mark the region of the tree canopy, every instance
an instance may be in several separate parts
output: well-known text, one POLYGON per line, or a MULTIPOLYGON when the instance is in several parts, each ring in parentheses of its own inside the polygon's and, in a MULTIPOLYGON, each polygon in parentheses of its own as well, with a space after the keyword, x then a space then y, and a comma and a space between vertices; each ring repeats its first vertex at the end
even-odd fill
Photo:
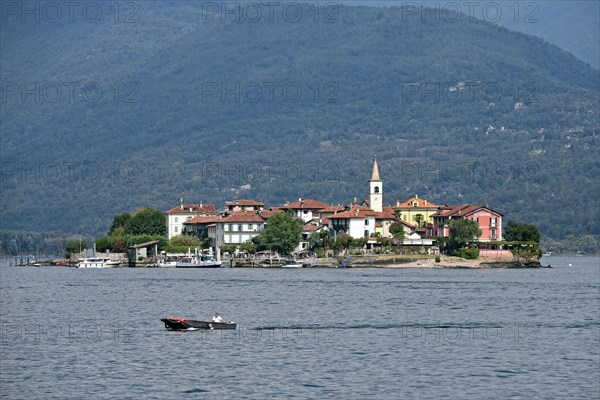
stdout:
POLYGON ((464 247, 468 243, 479 237, 481 235, 481 231, 479 228, 477 223, 470 219, 465 218, 459 219, 451 220, 449 224, 450 236, 450 242, 457 248, 464 247))
POLYGON ((127 223, 131 218, 131 214, 128 212, 123 212, 122 214, 114 216, 112 224, 110 230, 108 234, 110 236, 118 236, 124 232, 124 228, 127 223))
POLYGON ((539 243, 541 238, 541 234, 539 230, 535 225, 531 224, 518 223, 513 221, 508 221, 505 227, 504 237, 506 241, 516 241, 531 242, 535 242, 539 243))
POLYGON ((260 235, 255 238, 255 241, 261 249, 272 249, 284 255, 288 255, 297 247, 300 242, 302 237, 303 221, 293 216, 289 211, 285 213, 277 213, 267 219, 264 229, 260 235))
POLYGON ((405 234, 404 230, 404 226, 401 222, 397 221, 390 224, 389 230, 393 237, 396 238, 404 238, 405 234))
POLYGON ((65 246, 65 256, 66 258, 70 258, 72 254, 77 253, 78 253, 82 250, 85 250, 87 247, 87 240, 83 239, 70 239, 72 240, 68 240, 65 246))
POLYGON ((127 221, 124 226, 125 233, 128 235, 166 235, 166 222, 165 215, 159 210, 147 208, 142 208, 134 213, 127 221))

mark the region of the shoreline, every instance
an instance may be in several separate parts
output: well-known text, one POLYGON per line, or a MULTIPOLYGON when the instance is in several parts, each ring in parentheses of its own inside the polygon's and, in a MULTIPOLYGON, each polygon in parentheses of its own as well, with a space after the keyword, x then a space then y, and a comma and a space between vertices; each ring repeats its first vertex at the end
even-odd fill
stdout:
MULTIPOLYGON (((396 255, 390 256, 380 256, 357 256, 353 257, 349 265, 350 268, 387 268, 391 269, 412 268, 466 269, 488 269, 499 268, 508 269, 513 268, 517 269, 530 268, 549 268, 550 266, 545 266, 540 263, 540 260, 528 261, 519 261, 512 258, 504 258, 482 257, 472 260, 451 256, 442 256, 439 262, 436 262, 434 257, 400 257, 396 255)), ((326 259, 317 259, 307 263, 312 268, 339 268, 339 259, 335 258, 328 258, 326 259)), ((236 265, 228 265, 230 262, 224 261, 224 266, 231 268, 282 268, 282 265, 276 265, 270 266, 259 263, 236 265)), ((26 265, 13 265, 17 266, 43 267, 52 266, 76 267, 73 263, 65 264, 54 264, 47 261, 26 265)), ((133 267, 124 263, 116 268, 162 268, 154 264, 137 265, 133 267)))
POLYGON ((514 268, 548 268, 552 266, 543 266, 539 261, 518 261, 513 259, 491 258, 480 258, 473 260, 464 259, 457 257, 442 257, 440 262, 436 262, 434 258, 412 259, 398 263, 387 260, 372 260, 369 262, 358 262, 352 264, 352 268, 391 268, 395 269, 406 268, 428 268, 451 269, 486 269, 501 268, 505 269, 514 268))

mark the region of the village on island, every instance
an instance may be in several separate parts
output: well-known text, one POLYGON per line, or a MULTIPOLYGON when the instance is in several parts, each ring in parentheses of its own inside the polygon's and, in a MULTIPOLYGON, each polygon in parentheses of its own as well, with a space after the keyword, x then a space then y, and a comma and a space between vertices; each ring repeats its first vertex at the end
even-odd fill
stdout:
MULTIPOLYGON (((503 238, 503 214, 485 205, 462 204, 458 205, 438 205, 416 195, 409 199, 396 201, 394 205, 384 205, 384 183, 380 175, 376 157, 374 158, 368 183, 369 196, 360 202, 355 198, 346 205, 334 205, 316 199, 300 198, 296 201, 267 208, 262 200, 242 199, 227 202, 221 211, 212 203, 186 204, 180 199, 180 204, 162 213, 166 227, 164 237, 124 246, 117 240, 101 239, 95 242, 93 251, 73 251, 69 254, 71 263, 84 268, 113 266, 148 267, 364 267, 387 266, 428 267, 539 266, 539 232, 531 238, 514 233, 536 227, 529 225, 512 223, 509 241, 503 238)), ((122 229, 114 218, 113 230, 122 229)))

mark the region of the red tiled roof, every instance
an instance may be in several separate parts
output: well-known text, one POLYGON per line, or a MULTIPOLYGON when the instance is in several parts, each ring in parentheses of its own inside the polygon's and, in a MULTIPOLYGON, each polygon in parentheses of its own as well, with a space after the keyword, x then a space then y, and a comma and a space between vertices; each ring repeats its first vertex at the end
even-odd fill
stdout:
POLYGON ((330 207, 330 205, 313 199, 299 199, 298 201, 279 207, 285 209, 312 209, 319 210, 324 209, 330 207))
POLYGON ((326 208, 322 209, 319 210, 319 213, 334 213, 346 210, 344 206, 337 205, 339 206, 330 206, 326 208))
POLYGON ((238 211, 230 214, 220 220, 220 222, 256 222, 263 223, 264 219, 257 212, 251 211, 238 211))
POLYGON ((396 206, 394 208, 404 209, 423 208, 427 208, 434 209, 438 207, 439 206, 426 200, 422 199, 417 196, 414 197, 404 202, 400 202, 398 201, 396 206), (413 207, 415 202, 417 203, 417 207, 413 207))
POLYGON ((277 208, 275 209, 267 210, 263 210, 259 212, 260 216, 265 220, 277 213, 284 213, 284 211, 277 208))
POLYGON ((310 224, 308 225, 304 225, 303 227, 303 231, 315 231, 323 227, 321 226, 323 225, 314 225, 310 224))
POLYGON ((465 204, 461 205, 449 205, 439 206, 437 212, 431 215, 431 217, 440 217, 453 215, 462 209, 469 207, 469 205, 465 204))
POLYGON ((336 219, 348 219, 359 218, 372 217, 379 213, 376 212, 365 207, 356 205, 351 208, 350 210, 329 216, 329 220, 336 219))
POLYGON ((377 219, 396 220, 397 220, 397 218, 394 214, 394 210, 393 208, 388 206, 384 206, 381 213, 377 213, 380 214, 375 218, 377 219))
POLYGON ((447 205, 438 207, 438 211, 434 214, 431 215, 431 217, 464 217, 472 214, 482 209, 484 209, 490 212, 501 216, 501 214, 485 206, 477 205, 461 204, 463 205, 453 205, 449 206, 447 205))
POLYGON ((410 229, 415 228, 416 225, 414 225, 402 220, 397 221, 399 222, 403 225, 412 228, 410 229))
POLYGON ((183 204, 169 210, 164 213, 167 214, 197 214, 216 215, 217 211, 214 204, 183 204))
POLYGON ((244 199, 240 199, 240 200, 231 201, 226 203, 227 206, 237 206, 235 205, 242 206, 264 206, 264 202, 262 201, 244 199))
POLYGON ((216 215, 206 216, 204 216, 200 215, 202 216, 197 216, 183 223, 185 225, 200 224, 213 223, 219 221, 220 217, 216 215))

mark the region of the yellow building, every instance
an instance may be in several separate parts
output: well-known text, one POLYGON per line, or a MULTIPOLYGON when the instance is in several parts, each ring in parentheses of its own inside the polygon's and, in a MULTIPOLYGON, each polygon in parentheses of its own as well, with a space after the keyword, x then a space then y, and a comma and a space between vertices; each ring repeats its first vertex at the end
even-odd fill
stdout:
POLYGON ((421 227, 425 227, 428 223, 433 223, 431 216, 436 213, 438 209, 438 205, 419 198, 417 194, 416 196, 404 202, 397 201, 395 206, 392 208, 395 210, 400 210, 402 220, 411 224, 416 225, 420 223, 421 227))

